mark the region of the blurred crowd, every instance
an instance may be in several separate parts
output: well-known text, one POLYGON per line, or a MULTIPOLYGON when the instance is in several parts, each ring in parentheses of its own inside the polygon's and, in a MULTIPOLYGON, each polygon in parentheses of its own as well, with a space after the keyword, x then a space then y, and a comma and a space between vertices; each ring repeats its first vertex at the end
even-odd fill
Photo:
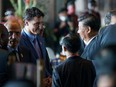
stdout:
POLYGON ((0 87, 116 87, 116 38, 115 40, 116 34, 116 9, 111 10, 105 14, 104 18, 105 26, 101 26, 101 18, 100 13, 96 10, 97 6, 97 2, 94 0, 88 0, 88 10, 77 15, 75 12, 75 5, 72 1, 67 3, 65 7, 63 7, 59 10, 57 20, 54 25, 53 29, 51 29, 53 33, 52 33, 55 38, 52 43, 53 43, 51 47, 45 46, 51 43, 47 42, 46 38, 49 38, 50 34, 49 32, 48 37, 44 37, 44 33, 46 27, 43 20, 44 14, 40 9, 35 7, 27 8, 24 13, 23 19, 16 17, 13 10, 6 10, 5 15, 4 21, 0 25, 0 82, 0 87))

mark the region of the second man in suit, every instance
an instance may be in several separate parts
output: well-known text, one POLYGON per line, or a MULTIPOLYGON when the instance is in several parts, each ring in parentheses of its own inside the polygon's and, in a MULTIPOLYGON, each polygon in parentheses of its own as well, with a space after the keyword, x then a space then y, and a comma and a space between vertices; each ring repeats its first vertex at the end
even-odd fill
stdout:
POLYGON ((93 53, 97 51, 91 50, 94 48, 91 48, 91 44, 92 46, 94 42, 94 38, 95 39, 100 27, 100 23, 98 19, 96 18, 97 17, 91 14, 86 14, 81 16, 80 16, 78 20, 79 22, 79 28, 78 32, 85 45, 84 51, 83 52, 81 56, 82 57, 89 60, 93 60, 93 57, 95 53, 93 53), (93 54, 91 54, 92 51, 93 54))
POLYGON ((80 43, 80 39, 77 35, 71 34, 70 34, 66 36, 62 39, 61 43, 62 47, 62 49, 63 51, 66 56, 67 59, 62 63, 55 68, 53 73, 52 86, 53 87, 93 87, 93 83, 95 78, 95 70, 93 65, 91 61, 84 59, 80 58, 78 52, 80 48, 81 42, 80 43))
POLYGON ((44 30, 43 25, 43 19, 44 15, 42 11, 41 11, 37 8, 35 7, 31 7, 33 8, 29 8, 25 11, 24 18, 25 25, 23 30, 22 31, 21 35, 20 44, 18 45, 23 46, 27 48, 31 51, 33 60, 33 63, 37 64, 36 63, 37 59, 43 59, 45 68, 45 71, 44 76, 47 77, 52 75, 52 69, 49 61, 49 57, 48 57, 46 49, 43 42, 44 42, 42 37, 41 36, 42 32, 43 34, 43 28, 44 30))
POLYGON ((32 63, 31 57, 32 59, 31 54, 31 52, 27 49, 25 47, 17 45, 19 44, 19 43, 21 32, 21 27, 17 20, 9 20, 11 21, 7 21, 5 25, 7 29, 9 34, 8 39, 8 44, 7 48, 9 52, 8 64, 15 62, 19 62, 32 63))

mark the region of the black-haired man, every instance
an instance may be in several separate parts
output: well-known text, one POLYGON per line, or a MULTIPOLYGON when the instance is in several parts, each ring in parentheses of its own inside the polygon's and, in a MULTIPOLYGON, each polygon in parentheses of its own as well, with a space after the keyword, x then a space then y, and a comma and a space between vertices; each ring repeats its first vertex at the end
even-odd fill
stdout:
POLYGON ((8 20, 5 24, 5 25, 7 29, 9 34, 8 39, 8 44, 7 48, 9 52, 8 64, 10 65, 11 64, 11 60, 13 60, 12 63, 17 62, 19 62, 32 63, 31 58, 32 60, 31 53, 28 49, 27 49, 24 47, 18 45, 20 40, 21 32, 21 27, 17 20, 8 20))
POLYGON ((95 72, 92 62, 91 62, 80 57, 79 58, 78 52, 80 48, 81 44, 80 39, 77 35, 71 34, 70 34, 63 38, 63 40, 61 42, 63 52, 65 53, 67 59, 61 64, 57 66, 54 70, 53 74, 52 87, 93 87, 93 84, 95 76, 95 72))
POLYGON ((90 14, 85 14, 81 16, 80 15, 78 22, 79 20, 79 27, 78 32, 81 38, 84 42, 85 46, 84 50, 81 56, 86 59, 92 60, 94 55, 94 51, 94 50, 91 50, 91 46, 94 42, 94 40, 99 30, 100 26, 100 22, 99 21, 94 15, 90 14), (90 51, 92 51, 93 53, 92 55, 90 51))
POLYGON ((45 71, 44 75, 45 73, 45 77, 47 77, 51 75, 52 74, 52 70, 50 64, 48 56, 43 42, 44 42, 42 37, 38 35, 41 35, 39 34, 43 33, 43 19, 44 15, 42 11, 41 11, 37 8, 35 7, 30 8, 26 9, 24 16, 24 20, 25 24, 24 29, 23 29, 21 34, 20 43, 20 44, 18 45, 23 46, 29 49, 30 49, 31 53, 32 53, 33 63, 37 64, 36 63, 37 58, 38 59, 43 59, 44 61, 45 71))

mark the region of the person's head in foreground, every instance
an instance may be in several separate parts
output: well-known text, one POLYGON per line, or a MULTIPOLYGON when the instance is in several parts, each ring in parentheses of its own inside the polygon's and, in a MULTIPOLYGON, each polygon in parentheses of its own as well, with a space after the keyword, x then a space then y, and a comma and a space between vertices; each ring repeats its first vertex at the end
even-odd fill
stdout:
POLYGON ((44 13, 42 11, 35 7, 30 8, 26 9, 26 10, 24 14, 25 28, 28 33, 35 35, 43 33, 44 26, 43 25, 43 21, 44 13))
POLYGON ((80 48, 81 44, 79 36, 75 34, 71 33, 69 34, 62 39, 60 45, 61 43, 63 53, 67 56, 65 57, 75 56, 73 55, 78 55, 78 51, 80 48))

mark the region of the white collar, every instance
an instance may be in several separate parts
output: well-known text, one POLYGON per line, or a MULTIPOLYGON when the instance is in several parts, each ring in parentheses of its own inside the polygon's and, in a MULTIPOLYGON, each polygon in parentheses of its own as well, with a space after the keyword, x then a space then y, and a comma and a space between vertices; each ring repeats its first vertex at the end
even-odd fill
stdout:
POLYGON ((84 42, 86 46, 97 36, 95 36, 91 38, 88 42, 86 41, 84 41, 84 42))

